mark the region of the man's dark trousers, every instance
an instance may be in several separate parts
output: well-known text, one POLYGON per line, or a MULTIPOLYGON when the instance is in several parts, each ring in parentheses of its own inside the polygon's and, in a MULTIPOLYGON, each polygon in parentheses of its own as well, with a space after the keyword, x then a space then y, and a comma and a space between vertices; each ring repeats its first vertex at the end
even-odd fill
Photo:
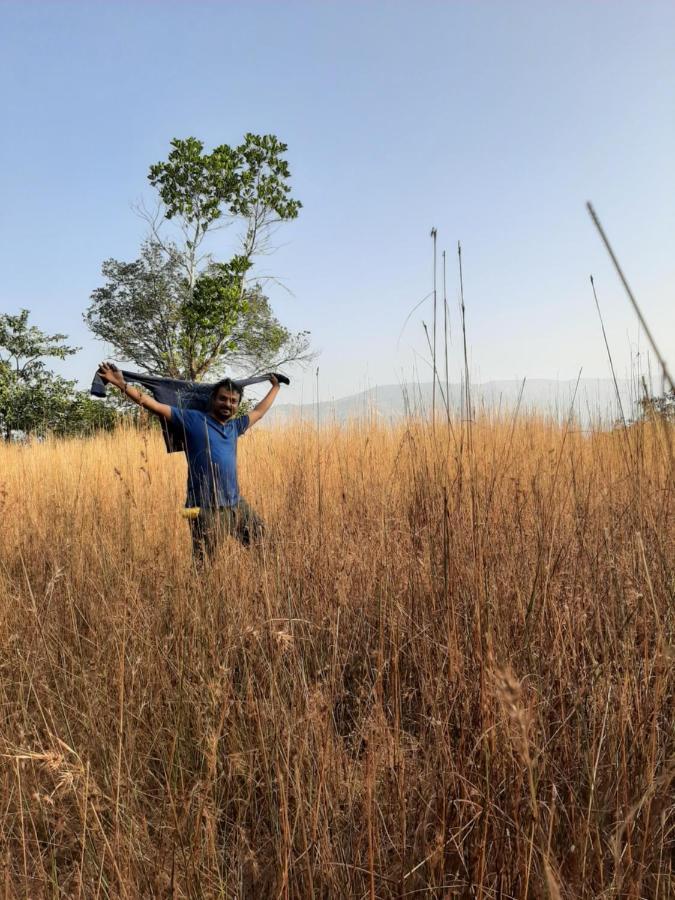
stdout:
POLYGON ((196 559, 202 561, 207 557, 212 559, 220 543, 228 536, 234 537, 240 541, 243 546, 248 547, 260 541, 264 535, 264 522, 242 497, 235 507, 201 508, 197 517, 190 520, 190 524, 193 552, 196 559))

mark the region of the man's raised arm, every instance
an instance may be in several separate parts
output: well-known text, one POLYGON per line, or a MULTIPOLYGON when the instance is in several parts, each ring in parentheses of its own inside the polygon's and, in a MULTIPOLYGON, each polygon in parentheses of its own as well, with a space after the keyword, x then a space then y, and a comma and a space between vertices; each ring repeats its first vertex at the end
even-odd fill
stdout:
POLYGON ((272 384, 272 387, 265 397, 259 402, 249 414, 249 423, 251 426, 261 419, 269 409, 274 401, 279 391, 279 382, 274 375, 270 375, 269 379, 272 384))
POLYGON ((104 362, 99 365, 98 374, 104 382, 115 386, 126 396, 131 400, 142 407, 168 421, 171 421, 171 407, 166 404, 159 403, 155 399, 128 385, 125 381, 120 370, 113 364, 104 362))

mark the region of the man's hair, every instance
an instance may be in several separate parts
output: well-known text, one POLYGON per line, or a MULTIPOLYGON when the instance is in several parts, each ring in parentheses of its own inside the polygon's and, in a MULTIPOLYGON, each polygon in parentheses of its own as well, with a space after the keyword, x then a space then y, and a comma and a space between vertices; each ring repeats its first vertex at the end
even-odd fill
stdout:
POLYGON ((212 405, 220 390, 224 389, 230 392, 237 393, 239 397, 239 401, 241 401, 243 394, 243 388, 238 384, 229 378, 225 378, 214 384, 212 388, 209 400, 210 405, 212 405))

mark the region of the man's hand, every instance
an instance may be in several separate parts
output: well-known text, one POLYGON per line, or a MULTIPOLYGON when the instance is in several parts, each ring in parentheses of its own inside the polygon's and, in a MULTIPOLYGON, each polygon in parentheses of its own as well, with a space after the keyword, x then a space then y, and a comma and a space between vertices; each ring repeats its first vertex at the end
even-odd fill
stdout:
POLYGON ((114 385, 124 392, 126 385, 122 374, 116 365, 106 362, 102 362, 100 365, 97 373, 104 382, 114 385))
POLYGON ((255 407, 249 414, 249 425, 253 425, 262 418, 271 406, 279 391, 280 382, 276 375, 270 374, 268 377, 272 387, 267 394, 255 407))
POLYGON ((172 413, 169 405, 159 403, 152 397, 146 395, 136 388, 129 387, 125 381, 121 371, 113 363, 101 362, 97 373, 102 380, 119 388, 126 396, 130 400, 145 409, 171 422, 172 413))

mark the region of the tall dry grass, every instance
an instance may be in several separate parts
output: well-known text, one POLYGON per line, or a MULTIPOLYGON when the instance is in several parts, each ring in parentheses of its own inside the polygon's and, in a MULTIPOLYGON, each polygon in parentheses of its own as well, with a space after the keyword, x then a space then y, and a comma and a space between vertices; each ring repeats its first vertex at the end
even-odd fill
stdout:
POLYGON ((648 424, 622 433, 584 435, 529 417, 516 422, 479 420, 471 435, 419 423, 388 429, 370 425, 317 432, 308 426, 253 433, 239 445, 243 492, 270 524, 267 546, 249 552, 230 541, 211 569, 197 574, 191 562, 187 525, 177 514, 183 498, 184 459, 166 455, 157 433, 121 432, 92 440, 0 449, 0 603, 1 677, 0 888, 6 897, 598 897, 665 898, 673 895, 673 483, 666 432, 648 424))

